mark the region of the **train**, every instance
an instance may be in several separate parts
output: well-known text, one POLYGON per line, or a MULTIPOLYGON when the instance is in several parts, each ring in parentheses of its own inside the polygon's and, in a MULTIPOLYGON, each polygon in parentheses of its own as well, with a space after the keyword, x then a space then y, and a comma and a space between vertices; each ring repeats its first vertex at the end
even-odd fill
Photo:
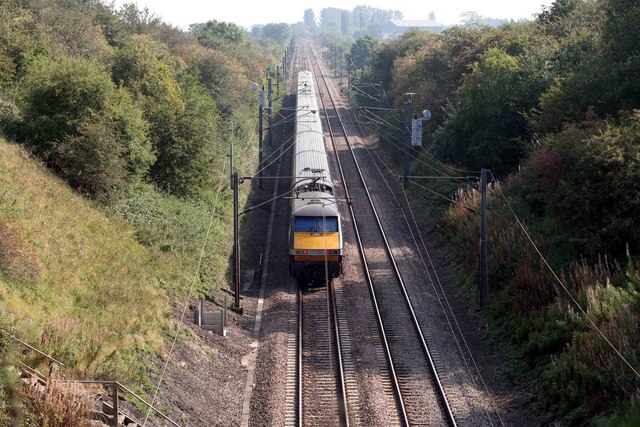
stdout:
POLYGON ((295 128, 295 138, 292 156, 293 172, 291 212, 289 243, 290 271, 301 282, 316 284, 325 283, 340 275, 342 270, 343 250, 342 224, 333 183, 331 177, 312 71, 303 70, 298 73, 296 93, 295 128))

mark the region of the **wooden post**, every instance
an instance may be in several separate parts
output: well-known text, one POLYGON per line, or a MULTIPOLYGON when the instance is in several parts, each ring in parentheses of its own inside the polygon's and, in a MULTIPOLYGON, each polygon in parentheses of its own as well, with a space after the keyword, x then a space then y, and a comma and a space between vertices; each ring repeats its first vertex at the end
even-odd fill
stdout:
POLYGON ((119 383, 115 382, 112 384, 113 390, 112 402, 113 404, 113 427, 117 427, 119 426, 118 417, 119 410, 118 403, 118 384, 119 383))

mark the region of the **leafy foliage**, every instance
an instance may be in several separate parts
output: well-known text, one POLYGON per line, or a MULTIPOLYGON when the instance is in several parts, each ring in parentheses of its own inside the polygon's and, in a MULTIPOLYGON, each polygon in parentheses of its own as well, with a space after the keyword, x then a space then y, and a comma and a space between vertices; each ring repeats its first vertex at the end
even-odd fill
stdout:
POLYGON ((371 52, 376 44, 376 40, 370 36, 365 36, 355 41, 351 48, 350 55, 352 62, 357 68, 361 68, 365 67, 368 63, 371 52))
POLYGON ((30 65, 22 82, 24 119, 20 127, 20 133, 51 166, 83 192, 99 198, 106 198, 113 190, 121 190, 143 178, 154 159, 146 132, 147 126, 126 92, 113 84, 109 75, 87 60, 76 57, 64 57, 54 60, 39 57, 30 65))
POLYGON ((527 124, 521 112, 527 109, 531 102, 530 87, 532 79, 514 57, 499 49, 490 49, 481 56, 479 62, 474 65, 459 91, 461 102, 450 114, 446 123, 435 137, 436 150, 443 159, 457 162, 476 171, 482 167, 488 167, 498 173, 504 173, 514 168, 524 153, 523 139, 528 139, 527 124))
MULTIPOLYGON (((637 2, 624 0, 557 0, 532 22, 508 23, 496 28, 485 27, 477 18, 471 27, 446 29, 442 34, 409 33, 379 44, 370 54, 371 71, 363 80, 382 81, 392 105, 399 107, 404 92, 415 92, 414 109, 429 108, 434 114, 427 131, 428 154, 466 168, 490 167, 495 175, 507 176, 504 191, 553 266, 564 271, 563 282, 598 325, 635 367, 638 359, 637 324, 639 314, 636 259, 640 252, 638 231, 640 152, 638 119, 639 99, 640 40, 636 28, 640 10, 637 2)), ((518 345, 534 373, 532 377, 544 401, 569 424, 580 424, 599 417, 603 425, 637 421, 638 380, 604 341, 589 326, 544 267, 502 203, 490 196, 490 281, 495 299, 489 311, 497 324, 505 325, 508 336, 518 345), (610 411, 617 412, 612 421, 606 421, 610 411)), ((453 204, 444 218, 446 237, 452 242, 461 263, 469 266, 467 280, 475 282, 478 223, 466 210, 453 204)), ((474 207, 479 202, 475 190, 458 195, 463 205, 474 207)))

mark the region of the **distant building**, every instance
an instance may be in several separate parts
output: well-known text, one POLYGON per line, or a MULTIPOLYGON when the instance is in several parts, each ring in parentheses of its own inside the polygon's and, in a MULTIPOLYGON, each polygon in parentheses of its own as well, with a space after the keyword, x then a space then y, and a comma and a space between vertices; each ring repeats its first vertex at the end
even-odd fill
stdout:
POLYGON ((444 30, 444 26, 433 19, 423 20, 408 20, 392 19, 384 24, 382 30, 383 38, 387 38, 396 36, 402 34, 410 29, 415 28, 422 31, 430 31, 436 33, 442 32, 444 30))

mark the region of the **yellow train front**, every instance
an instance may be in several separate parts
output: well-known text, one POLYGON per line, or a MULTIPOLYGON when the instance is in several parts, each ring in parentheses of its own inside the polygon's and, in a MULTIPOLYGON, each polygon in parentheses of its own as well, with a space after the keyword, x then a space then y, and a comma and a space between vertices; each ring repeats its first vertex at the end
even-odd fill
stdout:
POLYGON ((330 173, 312 74, 308 71, 301 71, 298 76, 295 133, 295 143, 293 157, 292 211, 289 241, 291 246, 289 250, 291 271, 301 281, 323 283, 340 275, 343 255, 343 246, 341 221, 330 173))

